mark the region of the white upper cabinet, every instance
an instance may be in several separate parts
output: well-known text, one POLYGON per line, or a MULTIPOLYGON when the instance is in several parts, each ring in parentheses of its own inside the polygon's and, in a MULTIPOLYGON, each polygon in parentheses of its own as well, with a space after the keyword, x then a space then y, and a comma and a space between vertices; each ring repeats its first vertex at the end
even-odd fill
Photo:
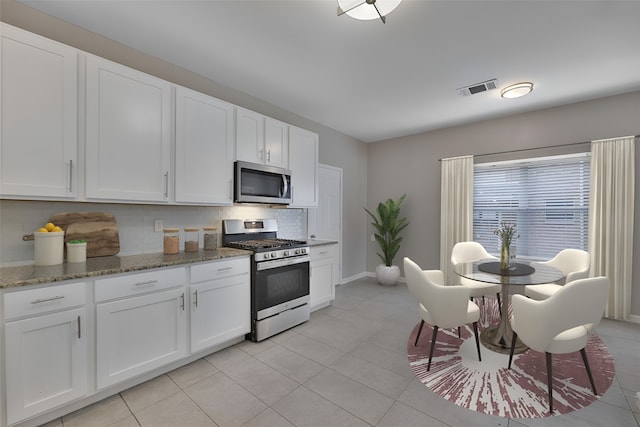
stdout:
POLYGON ((175 201, 179 203, 193 203, 223 205, 233 204, 232 183, 233 175, 234 105, 183 87, 176 87, 175 190, 175 201))
POLYGON ((86 198, 99 199, 152 202, 169 202, 171 178, 170 173, 171 124, 172 116, 172 85, 168 82, 93 55, 87 55, 86 110, 86 198))
POLYGON ((236 160, 281 167, 288 168, 288 129, 285 123, 264 116, 260 114, 240 107, 236 107, 236 160))
POLYGON ((291 207, 318 207, 318 134, 293 126, 289 126, 289 169, 291 170, 292 192, 292 200, 291 207))
POLYGON ((288 146, 289 142, 288 135, 288 124, 271 118, 265 117, 265 142, 264 146, 265 160, 265 164, 287 168, 289 167, 289 153, 288 146))
POLYGON ((0 195, 5 196, 60 198, 71 198, 77 195, 77 176, 78 78, 78 57, 75 49, 0 22, 1 45, 0 50, 0 129, 0 195))

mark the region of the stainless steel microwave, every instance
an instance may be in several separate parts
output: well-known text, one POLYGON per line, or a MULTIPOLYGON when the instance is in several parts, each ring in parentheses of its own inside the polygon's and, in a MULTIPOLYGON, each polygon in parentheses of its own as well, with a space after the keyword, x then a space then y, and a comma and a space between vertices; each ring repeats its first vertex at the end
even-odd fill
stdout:
POLYGON ((242 203, 290 204, 292 200, 291 193, 291 171, 283 168, 240 161, 236 161, 234 165, 234 176, 235 202, 242 203))

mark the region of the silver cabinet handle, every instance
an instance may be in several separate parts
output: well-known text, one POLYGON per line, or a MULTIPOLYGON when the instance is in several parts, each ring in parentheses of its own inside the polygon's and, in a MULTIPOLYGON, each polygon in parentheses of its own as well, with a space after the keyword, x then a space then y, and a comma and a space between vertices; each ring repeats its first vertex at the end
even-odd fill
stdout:
POLYGON ((181 298, 180 308, 184 311, 185 309, 185 295, 183 291, 180 298, 181 298))
POLYGON ((78 339, 81 339, 81 318, 79 314, 77 317, 78 339))
POLYGON ((196 309, 198 306, 198 290, 195 290, 194 293, 194 303, 196 309))
POLYGON ((329 252, 327 251, 323 251, 319 252, 319 255, 327 254, 329 252))
POLYGON ((169 185, 168 180, 168 172, 165 172, 164 177, 164 183, 165 187, 164 192, 164 197, 166 198, 168 197, 168 193, 169 189, 168 190, 169 185))
POLYGON ((73 173, 73 160, 71 159, 69 163, 69 193, 72 193, 73 173))
POLYGON ((271 157, 270 154, 271 150, 269 149, 267 152, 267 160, 270 164, 271 161, 271 157))
POLYGON ((223 272, 230 271, 234 268, 230 266, 231 267, 227 267, 219 268, 218 267, 217 272, 223 272))
POLYGON ((146 281, 138 282, 134 283, 134 285, 135 287, 151 285, 156 285, 154 284, 158 283, 158 280, 150 280, 146 281))
POLYGON ((258 151, 259 155, 259 159, 263 161, 264 161, 264 159, 263 155, 264 151, 263 149, 259 149, 258 151))
POLYGON ((54 297, 42 299, 37 299, 31 302, 31 304, 36 304, 54 301, 57 300, 64 299, 64 296, 54 296, 54 297))
POLYGON ((229 197, 233 202, 233 181, 231 180, 229 180, 229 197))

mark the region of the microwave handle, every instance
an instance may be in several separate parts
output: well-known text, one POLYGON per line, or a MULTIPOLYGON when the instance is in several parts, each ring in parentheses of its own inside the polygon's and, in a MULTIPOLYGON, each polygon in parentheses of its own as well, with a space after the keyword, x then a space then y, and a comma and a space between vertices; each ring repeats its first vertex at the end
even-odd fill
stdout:
POLYGON ((283 185, 283 191, 282 196, 285 198, 288 192, 288 185, 287 178, 285 174, 282 175, 283 185))

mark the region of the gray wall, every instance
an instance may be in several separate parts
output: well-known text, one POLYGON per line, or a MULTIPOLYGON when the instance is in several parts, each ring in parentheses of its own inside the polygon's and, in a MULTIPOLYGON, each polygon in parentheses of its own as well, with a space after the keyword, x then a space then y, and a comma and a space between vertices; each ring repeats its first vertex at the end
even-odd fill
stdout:
MULTIPOLYGON (((490 153, 524 149, 535 149, 518 154, 521 158, 555 154, 560 150, 538 148, 622 136, 640 134, 640 91, 629 94, 616 96, 466 125, 390 140, 369 145, 367 201, 369 208, 373 208, 380 200, 408 193, 402 209, 411 223, 404 233, 404 243, 395 261, 399 265, 403 256, 410 256, 425 268, 439 268, 440 210, 440 166, 439 159, 461 155, 490 153)), ((635 208, 632 313, 640 316, 640 195, 640 147, 636 147, 636 186, 635 208)), ((372 272, 380 260, 375 256, 377 245, 368 241, 367 270, 372 272)), ((590 147, 586 144, 571 148, 575 150, 590 151, 590 147)))
POLYGON ((343 231, 343 257, 342 261, 343 277, 351 277, 366 271, 366 227, 360 214, 366 201, 367 157, 366 144, 320 124, 279 108, 243 93, 229 88, 179 67, 133 49, 55 18, 11 0, 0 0, 0 19, 7 23, 139 70, 261 113, 266 115, 318 133, 320 141, 319 150, 320 163, 343 168, 344 172, 343 231))

